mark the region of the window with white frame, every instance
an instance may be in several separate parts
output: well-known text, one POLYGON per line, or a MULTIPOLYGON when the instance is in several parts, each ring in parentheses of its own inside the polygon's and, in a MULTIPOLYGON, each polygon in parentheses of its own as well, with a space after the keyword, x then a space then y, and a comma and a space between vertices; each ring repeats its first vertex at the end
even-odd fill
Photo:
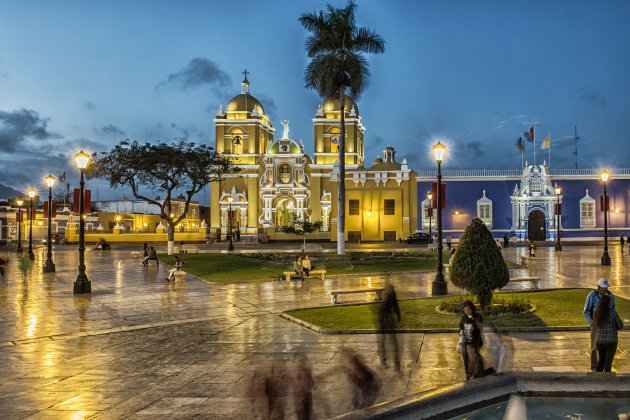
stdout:
POLYGON ((493 203, 490 199, 486 197, 486 192, 484 189, 483 193, 483 197, 477 201, 477 216, 490 230, 493 225, 493 203))
POLYGON ((430 225, 430 219, 431 221, 431 227, 435 227, 435 220, 431 219, 430 218, 430 210, 431 204, 430 200, 426 199, 421 203, 422 219, 422 229, 429 229, 430 225))
POLYGON ((580 201, 580 228, 596 228, 596 211, 595 200, 588 195, 588 190, 586 190, 586 194, 580 201))

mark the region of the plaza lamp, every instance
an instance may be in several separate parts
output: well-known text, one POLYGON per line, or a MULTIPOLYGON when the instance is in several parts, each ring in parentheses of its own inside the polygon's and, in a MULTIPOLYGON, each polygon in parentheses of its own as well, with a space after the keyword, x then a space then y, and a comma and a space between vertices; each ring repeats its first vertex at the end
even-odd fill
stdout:
POLYGON ((91 283, 86 273, 85 256, 85 208, 84 189, 85 185, 84 176, 84 172, 88 165, 90 160, 90 156, 82 150, 74 156, 75 162, 80 172, 80 183, 79 206, 79 257, 78 274, 74 283, 73 294, 80 294, 91 293, 91 283))
POLYGON ((556 229, 557 233, 556 236, 555 251, 562 251, 562 248, 560 240, 560 218, 561 214, 560 199, 562 191, 561 187, 556 184, 554 189, 556 194, 557 199, 556 208, 556 229))
POLYGON ((29 241, 28 254, 31 260, 34 260, 33 245, 32 241, 33 231, 33 221, 34 217, 33 210, 33 199, 36 194, 36 190, 30 189, 26 192, 30 199, 29 226, 29 241))
POLYGON ((17 246, 16 251, 19 255, 23 253, 21 242, 21 234, 22 210, 21 206, 23 205, 23 200, 19 199, 16 202, 17 206, 18 206, 17 210, 17 214, 16 218, 17 222, 17 246))
POLYGON ((429 232, 431 243, 432 241, 432 223, 433 207, 432 198, 433 200, 433 195, 431 191, 430 191, 428 192, 427 193, 427 198, 429 201, 428 215, 429 217, 429 232))
POLYGON ((233 197, 229 196, 227 199, 229 204, 228 217, 228 232, 229 242, 228 251, 234 251, 234 247, 232 235, 232 209, 231 205, 233 200, 233 197))
POLYGON ((52 259, 52 189, 56 180, 54 176, 48 175, 44 179, 49 189, 48 204, 48 215, 47 213, 48 221, 47 244, 47 255, 45 263, 43 267, 43 272, 55 272, 55 265, 52 259))
POLYGON ((604 222, 604 249, 603 254, 601 258, 601 265, 606 266, 611 266, 611 260, 610 256, 608 252, 608 206, 607 189, 607 185, 610 175, 608 171, 605 170, 601 172, 600 176, 603 183, 603 193, 604 195, 603 200, 604 222))
POLYGON ((441 165, 446 153, 446 146, 439 141, 433 146, 433 151, 434 157, 437 163, 437 224, 438 242, 437 246, 438 258, 437 272, 434 280, 432 284, 432 296, 441 295, 446 295, 448 290, 443 271, 443 258, 442 254, 443 250, 442 225, 442 200, 443 200, 441 188, 442 176, 441 169, 441 165))

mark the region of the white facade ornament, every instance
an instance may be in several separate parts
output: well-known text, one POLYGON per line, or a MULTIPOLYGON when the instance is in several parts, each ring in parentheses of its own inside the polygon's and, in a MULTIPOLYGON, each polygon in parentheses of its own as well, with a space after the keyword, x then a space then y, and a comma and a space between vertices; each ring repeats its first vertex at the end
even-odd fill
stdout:
POLYGON ((206 228, 208 226, 205 220, 202 220, 202 221, 200 225, 201 228, 206 228))
POLYGON ((215 115, 222 116, 224 113, 222 105, 219 105, 219 107, 217 111, 217 114, 215 115))
POLYGON ((354 106, 354 104, 351 108, 349 115, 351 117, 356 117, 356 111, 354 106))
POLYGON ((319 103, 316 113, 316 117, 322 117, 323 115, 322 105, 320 104, 319 103))
POLYGON ((254 107, 251 113, 251 116, 256 116, 260 115, 258 113, 257 107, 254 106, 254 107))

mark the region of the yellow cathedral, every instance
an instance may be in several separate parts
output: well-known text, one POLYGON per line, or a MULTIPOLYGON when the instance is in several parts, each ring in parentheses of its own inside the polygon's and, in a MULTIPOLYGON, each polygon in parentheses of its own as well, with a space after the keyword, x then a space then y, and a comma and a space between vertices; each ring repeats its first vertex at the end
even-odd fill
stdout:
MULTIPOLYGON (((340 131, 340 108, 338 99, 326 99, 318 108, 313 119, 314 137, 314 157, 306 154, 302 143, 291 138, 289 121, 282 121, 282 134, 278 135, 261 103, 250 92, 250 83, 245 72, 241 93, 229 100, 225 108, 220 107, 214 119, 217 151, 228 155, 241 170, 210 186, 211 230, 224 237, 228 234, 230 222, 233 232, 239 231, 241 235, 258 235, 274 241, 296 239, 291 235, 283 233, 281 229, 295 219, 323 222, 321 231, 309 234, 307 239, 322 241, 337 241, 337 195, 339 179, 338 146, 340 131)), ((346 225, 346 240, 350 242, 371 241, 395 241, 415 233, 418 226, 416 173, 410 169, 405 159, 397 163, 395 149, 389 145, 370 167, 366 167, 364 159, 364 138, 365 128, 356 103, 348 96, 345 108, 346 142, 346 225)))

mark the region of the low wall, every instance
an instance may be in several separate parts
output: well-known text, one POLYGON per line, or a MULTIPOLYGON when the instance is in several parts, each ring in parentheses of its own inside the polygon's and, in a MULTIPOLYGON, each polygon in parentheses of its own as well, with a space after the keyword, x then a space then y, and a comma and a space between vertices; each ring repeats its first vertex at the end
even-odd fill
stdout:
MULTIPOLYGON (((150 243, 161 242, 166 243, 168 240, 168 235, 165 233, 119 233, 121 234, 91 232, 85 234, 85 240, 87 244, 95 244, 100 238, 104 238, 108 243, 137 243, 152 242, 150 243)), ((175 232, 175 243, 184 242, 205 242, 207 234, 204 232, 175 232)), ((67 229, 66 232, 66 240, 70 243, 78 243, 78 233, 74 230, 67 229)))

